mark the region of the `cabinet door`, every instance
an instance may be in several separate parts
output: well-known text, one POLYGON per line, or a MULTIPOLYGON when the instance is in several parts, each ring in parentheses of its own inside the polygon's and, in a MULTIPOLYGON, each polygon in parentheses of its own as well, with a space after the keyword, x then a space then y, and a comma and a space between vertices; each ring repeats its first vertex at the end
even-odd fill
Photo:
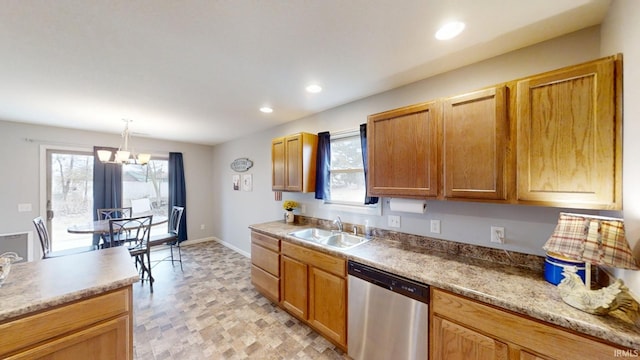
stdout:
POLYGON ((130 346, 129 339, 132 335, 129 331, 131 327, 130 324, 130 316, 127 315, 93 326, 81 331, 68 334, 53 341, 47 342, 38 346, 7 358, 12 360, 25 359, 94 359, 98 360, 127 359, 132 359, 133 350, 130 346))
POLYGON ((440 116, 436 102, 429 102, 369 116, 367 128, 368 134, 368 162, 369 166, 368 183, 368 194, 376 196, 434 197, 438 195, 439 128, 440 116))
POLYGON ((519 201, 543 205, 599 209, 621 209, 621 165, 621 123, 616 111, 617 96, 616 61, 613 57, 545 74, 520 81, 517 85, 517 144, 518 184, 517 195, 519 201))
POLYGON ((433 316, 431 320, 432 322, 432 354, 433 360, 507 360, 509 354, 507 345, 492 338, 437 316, 433 316))
POLYGON ((286 190, 291 191, 302 191, 303 187, 303 164, 302 159, 303 139, 301 134, 298 134, 286 137, 285 141, 286 167, 285 165, 286 183, 286 190))
POLYGON ((523 360, 548 360, 548 358, 538 356, 529 352, 525 350, 520 350, 518 355, 516 358, 516 359, 523 360))
POLYGON ((296 316, 304 320, 308 320, 308 273, 306 264, 287 256, 281 255, 281 292, 282 306, 296 316))
POLYGON ((277 191, 282 191, 286 189, 285 183, 286 175, 286 169, 285 162, 286 164, 285 151, 285 138, 283 137, 272 139, 272 190, 277 191))
POLYGON ((506 86, 501 86, 450 98, 445 101, 443 107, 444 181, 445 198, 464 198, 502 200, 506 198, 506 158, 509 142, 509 128, 507 119, 506 86))
POLYGON ((347 291, 345 278, 337 276, 314 267, 310 267, 309 276, 309 322, 323 334, 341 345, 346 346, 347 339, 346 336, 346 301, 347 291))

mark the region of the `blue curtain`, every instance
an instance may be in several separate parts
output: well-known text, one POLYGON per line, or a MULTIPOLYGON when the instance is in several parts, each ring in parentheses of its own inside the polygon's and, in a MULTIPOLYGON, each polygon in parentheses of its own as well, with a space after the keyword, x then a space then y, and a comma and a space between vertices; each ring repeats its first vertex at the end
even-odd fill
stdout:
POLYGON ((330 198, 330 188, 329 184, 330 180, 331 153, 330 138, 330 132, 321 132, 316 135, 318 135, 317 153, 316 164, 316 173, 315 196, 316 199, 326 200, 330 198))
MULTIPOLYGON (((100 161, 97 155, 97 150, 108 150, 114 153, 118 150, 117 148, 101 147, 94 147, 93 154, 94 158, 93 171, 93 201, 94 207, 93 216, 94 220, 98 220, 97 213, 97 209, 104 208, 114 208, 121 207, 122 199, 122 166, 117 164, 105 164, 100 161)), ((94 247, 98 245, 100 240, 100 235, 98 234, 93 236, 94 247)))
MULTIPOLYGON (((360 124, 360 135, 362 152, 363 162, 364 175, 365 179, 365 187, 367 187, 368 167, 367 139, 367 124, 360 124)), ((366 194, 365 195, 364 205, 374 204, 378 203, 379 199, 378 197, 371 197, 366 194)))
POLYGON ((187 224, 186 220, 187 216, 186 197, 186 190, 184 174, 183 156, 182 153, 170 152, 169 155, 169 180, 169 212, 175 206, 180 206, 185 208, 183 212, 179 227, 178 240, 180 242, 187 240, 187 224))

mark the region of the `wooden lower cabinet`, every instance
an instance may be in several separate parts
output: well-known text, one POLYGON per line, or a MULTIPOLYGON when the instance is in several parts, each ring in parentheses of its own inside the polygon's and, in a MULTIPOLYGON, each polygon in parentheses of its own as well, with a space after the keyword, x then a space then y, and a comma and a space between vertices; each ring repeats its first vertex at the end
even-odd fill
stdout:
POLYGON ((314 250, 282 241, 281 271, 281 306, 300 319, 304 321, 314 328, 321 334, 346 352, 347 346, 347 296, 346 263, 344 259, 336 257, 314 250))
POLYGON ((132 289, 130 285, 115 291, 84 299, 3 323, 0 323, 0 358, 5 359, 133 359, 133 334, 132 289))
POLYGON ((346 299, 346 294, 347 285, 345 277, 338 276, 311 266, 309 273, 309 322, 324 334, 338 343, 346 344, 346 318, 347 314, 346 299))
POLYGON ((461 360, 504 359, 508 359, 508 346, 504 343, 475 331, 435 315, 431 320, 434 331, 432 335, 433 351, 433 357, 436 359, 461 360))
POLYGON ((130 324, 128 315, 117 318, 79 332, 73 333, 58 339, 6 358, 12 360, 25 359, 128 359, 126 352, 128 346, 124 343, 128 337, 130 324))
POLYGON ((282 306, 294 315, 304 320, 308 320, 308 268, 306 264, 295 259, 283 255, 281 260, 282 266, 282 286, 281 290, 282 296, 282 306))
POLYGON ((547 360, 584 359, 610 359, 620 348, 583 335, 536 320, 503 310, 432 287, 431 299, 430 360, 471 359, 495 359, 526 360, 543 359, 547 360))
POLYGON ((258 291, 274 302, 280 302, 280 240, 270 236, 252 231, 251 236, 252 241, 251 246, 251 260, 252 264, 251 271, 251 281, 258 291))

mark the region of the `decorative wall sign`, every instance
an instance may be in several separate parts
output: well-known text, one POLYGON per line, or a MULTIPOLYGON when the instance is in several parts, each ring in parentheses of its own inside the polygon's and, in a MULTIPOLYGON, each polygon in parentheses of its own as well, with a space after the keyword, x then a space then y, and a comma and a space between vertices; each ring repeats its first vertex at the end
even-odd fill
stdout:
POLYGON ((230 165, 231 169, 237 172, 245 172, 253 166, 253 162, 247 158, 238 158, 233 161, 230 165))

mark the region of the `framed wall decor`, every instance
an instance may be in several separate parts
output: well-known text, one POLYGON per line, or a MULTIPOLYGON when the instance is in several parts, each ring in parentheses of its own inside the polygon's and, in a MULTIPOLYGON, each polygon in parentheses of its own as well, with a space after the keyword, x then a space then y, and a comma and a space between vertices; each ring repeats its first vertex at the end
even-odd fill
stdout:
POLYGON ((233 190, 235 191, 239 191, 240 189, 240 175, 234 174, 236 175, 232 175, 233 186, 233 190))
POLYGON ((252 191, 252 174, 243 174, 242 177, 242 190, 245 191, 252 191))

